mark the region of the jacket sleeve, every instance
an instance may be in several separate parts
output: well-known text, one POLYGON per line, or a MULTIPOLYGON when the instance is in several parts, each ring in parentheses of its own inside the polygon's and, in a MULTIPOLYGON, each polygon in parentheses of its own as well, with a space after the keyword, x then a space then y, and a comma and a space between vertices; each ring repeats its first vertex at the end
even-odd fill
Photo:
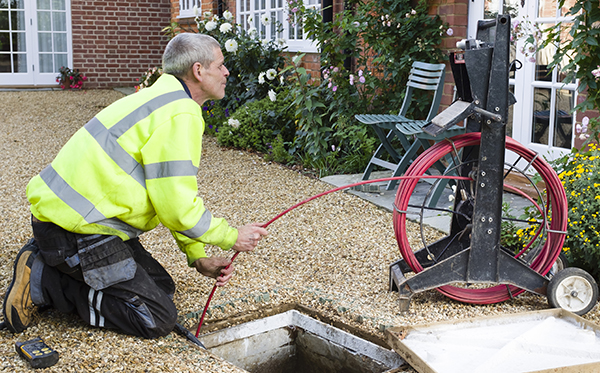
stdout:
POLYGON ((163 225, 170 229, 180 248, 186 255, 190 266, 197 258, 206 257, 204 249, 205 244, 215 245, 223 249, 230 249, 237 241, 237 230, 229 226, 224 218, 215 218, 204 206, 202 199, 198 197, 197 173, 201 154, 202 136, 204 124, 201 115, 185 114, 174 115, 169 122, 159 125, 142 149, 143 162, 145 167, 147 192, 158 217, 163 225))

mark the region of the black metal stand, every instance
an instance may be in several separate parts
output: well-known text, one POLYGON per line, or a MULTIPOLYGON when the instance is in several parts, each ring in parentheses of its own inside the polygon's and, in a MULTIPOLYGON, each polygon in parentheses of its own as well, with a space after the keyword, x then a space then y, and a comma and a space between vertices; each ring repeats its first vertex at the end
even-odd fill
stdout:
POLYGON ((390 265, 390 291, 399 291, 401 310, 407 311, 413 294, 453 283, 513 285, 537 294, 545 295, 549 280, 529 267, 523 260, 517 259, 502 249, 500 243, 506 125, 508 113, 509 99, 509 74, 510 16, 500 14, 495 21, 479 21, 476 41, 467 41, 464 54, 452 54, 451 62, 460 100, 441 113, 424 130, 434 135, 467 118, 467 132, 481 132, 481 142, 479 147, 466 148, 462 155, 464 164, 475 165, 460 171, 462 176, 469 176, 475 180, 474 204, 468 207, 457 197, 453 210, 473 215, 469 223, 453 219, 450 235, 414 254, 425 269, 408 279, 403 275, 412 270, 402 259, 390 265), (450 239, 469 226, 471 231, 457 239, 450 239), (431 257, 436 258, 442 251, 447 258, 434 264, 431 257))

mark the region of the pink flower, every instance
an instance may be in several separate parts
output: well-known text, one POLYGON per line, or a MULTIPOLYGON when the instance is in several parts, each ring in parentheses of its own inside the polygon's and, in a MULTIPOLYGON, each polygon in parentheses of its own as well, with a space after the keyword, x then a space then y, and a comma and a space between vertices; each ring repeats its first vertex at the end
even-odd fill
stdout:
POLYGON ((354 75, 352 74, 350 74, 349 79, 349 84, 352 85, 354 84, 354 75))
POLYGON ((337 91, 337 86, 333 86, 332 91, 335 92, 337 91))
POLYGON ((361 83, 365 83, 365 78, 364 76, 360 76, 359 78, 359 82, 361 83))
POLYGON ((448 36, 452 36, 454 32, 452 28, 449 28, 446 32, 448 36))

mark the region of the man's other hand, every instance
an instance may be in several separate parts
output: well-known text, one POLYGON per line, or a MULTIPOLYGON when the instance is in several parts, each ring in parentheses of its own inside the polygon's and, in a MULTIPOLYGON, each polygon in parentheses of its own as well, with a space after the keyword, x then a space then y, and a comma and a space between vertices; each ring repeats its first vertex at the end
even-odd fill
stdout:
POLYGON ((264 223, 252 223, 238 228, 238 237, 236 242, 233 246, 232 249, 239 252, 243 252, 252 251, 256 247, 263 236, 267 236, 269 234, 267 230, 263 227, 264 223))
POLYGON ((223 286, 233 277, 234 268, 230 259, 222 257, 207 257, 197 259, 193 264, 197 271, 203 275, 209 277, 216 279, 217 281, 216 286, 223 286), (229 268, 225 268, 229 265, 229 268))

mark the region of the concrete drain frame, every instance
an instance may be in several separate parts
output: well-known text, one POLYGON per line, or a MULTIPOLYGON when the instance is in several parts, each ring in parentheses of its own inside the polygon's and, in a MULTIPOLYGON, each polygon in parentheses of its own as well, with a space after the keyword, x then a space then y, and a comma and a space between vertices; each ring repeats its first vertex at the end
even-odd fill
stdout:
POLYGON ((255 314, 207 325, 210 330, 219 329, 202 335, 199 338, 209 351, 238 367, 252 373, 273 373, 277 372, 296 373, 352 373, 367 372, 390 373, 406 363, 395 351, 383 346, 387 345, 383 340, 370 341, 316 319, 315 311, 296 305, 288 305, 255 314), (238 324, 234 326, 225 327, 229 325, 238 324))

